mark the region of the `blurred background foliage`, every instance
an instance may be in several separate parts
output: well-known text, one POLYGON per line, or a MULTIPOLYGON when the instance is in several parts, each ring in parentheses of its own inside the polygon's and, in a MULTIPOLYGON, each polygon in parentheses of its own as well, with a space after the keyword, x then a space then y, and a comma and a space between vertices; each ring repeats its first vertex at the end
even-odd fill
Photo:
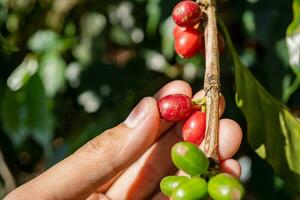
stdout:
MULTIPOLYGON (((1 115, 0 146, 6 161, 18 185, 34 177, 71 153, 83 144, 103 131, 124 120, 129 111, 143 96, 151 95, 164 84, 173 79, 182 79, 188 81, 196 91, 202 88, 204 72, 204 59, 200 56, 190 59, 182 59, 174 54, 172 33, 173 23, 170 17, 173 7, 179 1, 169 0, 124 0, 96 1, 64 0, 0 0, 0 109, 1 115)), ((295 115, 300 114, 299 65, 291 68, 286 41, 286 31, 293 18, 292 1, 250 0, 223 0, 218 2, 220 13, 228 28, 234 44, 242 60, 259 81, 273 96, 287 105, 295 115)), ((246 199, 297 199, 279 177, 275 176, 272 168, 251 150, 245 136, 242 147, 236 156, 243 168, 242 180, 248 189, 246 199)), ((221 57, 221 72, 222 90, 227 102, 225 116, 237 120, 246 131, 245 119, 235 103, 235 84, 233 65, 228 50, 221 57)), ((293 47, 299 52, 299 44, 293 47)), ((3 181, 0 177, 0 186, 3 181)))

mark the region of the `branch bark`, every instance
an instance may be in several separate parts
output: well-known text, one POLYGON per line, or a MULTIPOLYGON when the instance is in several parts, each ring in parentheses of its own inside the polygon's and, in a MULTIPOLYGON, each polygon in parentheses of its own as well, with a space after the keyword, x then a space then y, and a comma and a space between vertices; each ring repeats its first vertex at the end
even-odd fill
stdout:
POLYGON ((205 52, 206 65, 204 85, 204 89, 206 93, 206 106, 207 110, 206 113, 207 117, 207 122, 206 135, 204 141, 204 151, 208 157, 218 161, 218 141, 219 119, 219 108, 220 86, 220 75, 219 58, 218 41, 217 36, 218 32, 217 28, 216 11, 215 2, 212 0, 210 0, 205 8, 205 11, 207 15, 207 23, 205 27, 205 52))

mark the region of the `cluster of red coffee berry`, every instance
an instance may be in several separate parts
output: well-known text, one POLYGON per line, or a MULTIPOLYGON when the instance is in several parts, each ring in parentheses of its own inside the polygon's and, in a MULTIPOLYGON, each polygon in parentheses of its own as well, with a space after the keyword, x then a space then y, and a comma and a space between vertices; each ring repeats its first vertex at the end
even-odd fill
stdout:
POLYGON ((201 103, 199 104, 194 101, 194 104, 188 96, 179 94, 174 95, 170 95, 166 96, 159 101, 159 107, 161 118, 162 118, 168 121, 174 122, 178 122, 183 120, 187 118, 182 127, 182 135, 184 140, 199 146, 203 140, 205 135, 206 121, 206 116, 204 106, 201 107, 201 103))
MULTIPOLYGON (((203 29, 203 23, 200 23, 205 19, 205 15, 202 11, 200 7, 195 1, 186 0, 179 3, 174 7, 172 16, 174 21, 176 24, 173 31, 173 35, 175 40, 175 44, 174 44, 177 54, 184 58, 189 58, 194 56, 199 53, 205 56, 205 43, 203 29)), ((218 32, 218 44, 219 52, 222 53, 225 47, 225 43, 222 35, 218 32)))
POLYGON ((244 194, 244 189, 241 183, 234 177, 229 174, 220 172, 218 168, 214 168, 219 165, 212 166, 209 160, 203 152, 198 147, 204 139, 206 126, 205 102, 204 100, 192 101, 187 95, 175 94, 166 96, 159 100, 158 105, 160 113, 162 119, 172 122, 184 122, 181 131, 184 142, 179 142, 172 147, 171 154, 172 161, 176 167, 187 174, 187 176, 168 176, 162 179, 160 186, 162 192, 173 200, 202 200, 206 199, 210 196, 213 200, 240 200, 244 194))

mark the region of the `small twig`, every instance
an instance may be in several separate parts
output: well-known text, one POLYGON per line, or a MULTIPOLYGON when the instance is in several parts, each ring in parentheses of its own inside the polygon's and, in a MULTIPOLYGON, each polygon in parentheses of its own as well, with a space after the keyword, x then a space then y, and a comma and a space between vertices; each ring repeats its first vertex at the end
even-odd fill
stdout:
POLYGON ((208 157, 218 161, 218 141, 219 119, 219 107, 220 85, 220 78, 219 55, 217 35, 218 33, 217 27, 216 12, 215 2, 212 0, 210 0, 205 8, 205 12, 207 15, 207 23, 205 27, 205 50, 206 54, 205 57, 206 61, 206 65, 204 85, 204 89, 206 93, 207 125, 206 131, 206 135, 204 141, 204 151, 208 157))
POLYGON ((4 160, 4 158, 0 149, 0 175, 4 181, 4 192, 7 193, 13 190, 16 186, 15 187, 15 182, 13 177, 11 173, 4 160))

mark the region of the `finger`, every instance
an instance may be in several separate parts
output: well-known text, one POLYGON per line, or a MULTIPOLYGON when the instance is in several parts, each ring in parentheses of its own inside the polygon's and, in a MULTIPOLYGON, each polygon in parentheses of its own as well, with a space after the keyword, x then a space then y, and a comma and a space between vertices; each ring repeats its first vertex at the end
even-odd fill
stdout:
POLYGON ((238 123, 230 119, 221 119, 219 125, 219 135, 218 139, 219 159, 222 161, 230 158, 238 151, 242 141, 242 130, 238 123))
POLYGON ((122 175, 112 186, 107 192, 106 195, 112 199, 116 199, 131 200, 148 199, 153 193, 159 189, 158 187, 161 179, 165 176, 176 172, 176 169, 172 162, 170 158, 170 153, 171 147, 177 142, 181 140, 178 134, 176 134, 174 129, 171 129, 168 133, 162 136, 159 141, 152 146, 143 156, 125 171, 122 175))
MULTIPOLYGON (((160 89, 154 96, 154 98, 158 100, 165 96, 173 94, 182 94, 191 97, 192 95, 192 90, 190 86, 187 82, 179 80, 175 80, 167 84, 160 89)), ((159 128, 158 135, 161 135, 163 133, 173 125, 175 123, 168 122, 164 120, 160 120, 160 124, 159 128)), ((109 182, 104 184, 106 185, 100 187, 97 191, 105 192, 113 183, 116 179, 115 177, 114 179, 107 181, 109 182)))
MULTIPOLYGON (((191 98, 192 96, 192 90, 190 86, 187 82, 179 80, 175 80, 167 84, 160 89, 154 96, 154 98, 158 100, 165 96, 173 94, 182 94, 187 96, 191 98)), ((171 127, 174 123, 168 122, 164 120, 161 120, 160 125, 159 132, 162 133, 164 132, 171 127)))
MULTIPOLYGON (((219 116, 221 117, 223 115, 225 108, 226 104, 225 99, 223 95, 220 96, 219 105, 219 116)), ((203 90, 198 91, 193 97, 193 100, 202 99, 205 97, 205 91, 203 90)))
POLYGON ((192 90, 190 86, 187 82, 180 80, 176 80, 169 83, 162 87, 159 91, 155 93, 154 97, 155 99, 159 99, 165 96, 173 94, 184 94, 190 97, 192 96, 192 90))
POLYGON ((122 170, 121 172, 116 175, 104 184, 99 187, 96 191, 96 192, 101 193, 105 193, 111 186, 121 175, 123 172, 122 170))
POLYGON ((241 174, 241 168, 240 164, 235 160, 233 159, 230 159, 226 160, 220 163, 221 169, 221 171, 228 173, 234 176, 234 177, 239 178, 241 174))
POLYGON ((17 189, 9 196, 18 197, 22 197, 22 199, 31 199, 33 195, 37 199, 58 199, 62 197, 66 199, 85 199, 97 189, 101 185, 110 179, 123 169, 127 167, 141 156, 152 144, 157 139, 159 122, 159 114, 156 100, 150 97, 143 99, 131 113, 125 121, 116 127, 106 131, 86 144, 76 152, 47 171, 43 174, 17 189))

